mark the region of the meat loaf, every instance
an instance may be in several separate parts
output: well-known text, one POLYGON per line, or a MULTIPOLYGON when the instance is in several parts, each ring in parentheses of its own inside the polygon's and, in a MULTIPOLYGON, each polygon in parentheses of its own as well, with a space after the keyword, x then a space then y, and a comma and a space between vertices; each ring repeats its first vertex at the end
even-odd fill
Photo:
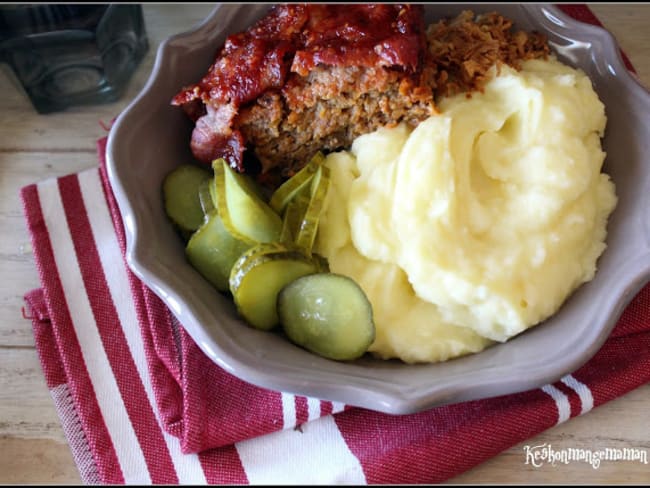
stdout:
POLYGON ((171 102, 182 107, 196 123, 190 144, 195 158, 206 163, 223 156, 233 167, 244 173, 252 168, 246 161, 257 161, 257 179, 272 186, 301 168, 318 151, 330 151, 348 147, 356 136, 405 121, 413 126, 436 113, 436 99, 450 94, 480 90, 491 67, 502 62, 515 67, 525 58, 548 56, 549 49, 544 37, 534 33, 512 32, 512 22, 496 13, 477 16, 468 10, 454 19, 443 19, 429 26, 424 26, 422 5, 344 5, 293 4, 274 6, 266 16, 246 31, 229 37, 206 75, 199 83, 183 89, 171 102))

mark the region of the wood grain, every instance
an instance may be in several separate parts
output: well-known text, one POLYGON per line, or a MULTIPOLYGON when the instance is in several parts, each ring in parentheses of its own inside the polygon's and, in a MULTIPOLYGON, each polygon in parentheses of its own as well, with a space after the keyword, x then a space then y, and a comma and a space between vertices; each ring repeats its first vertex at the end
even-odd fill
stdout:
MULTIPOLYGON (((123 98, 118 102, 99 106, 74 108, 62 113, 38 116, 5 65, 0 65, 0 188, 0 374, 0 484, 77 484, 81 481, 44 380, 35 348, 30 321, 22 318, 23 294, 40 285, 34 262, 19 195, 19 189, 28 184, 97 166, 94 141, 106 134, 104 127, 137 95, 148 79, 158 45, 167 37, 192 27, 205 18, 212 9, 210 4, 145 4, 144 9, 150 47, 147 57, 135 73, 123 98)), ((643 448, 650 454, 650 425, 647 412, 650 401, 650 385, 645 385, 584 415, 554 427, 531 439, 511 447, 492 459, 450 480, 449 484, 625 484, 650 482, 650 465, 634 462, 609 462, 595 469, 585 463, 574 462, 564 465, 534 467, 526 462, 524 446, 550 444, 555 449, 581 448, 594 450, 609 447, 643 448)), ((650 4, 592 4, 592 8, 631 59, 642 82, 650 86, 650 4)))

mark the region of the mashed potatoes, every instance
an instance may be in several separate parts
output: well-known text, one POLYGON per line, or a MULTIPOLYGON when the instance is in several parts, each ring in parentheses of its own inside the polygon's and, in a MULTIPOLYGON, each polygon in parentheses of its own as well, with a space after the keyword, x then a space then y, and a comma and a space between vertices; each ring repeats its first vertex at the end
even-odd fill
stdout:
POLYGON ((440 102, 441 113, 428 119, 412 131, 403 125, 358 137, 350 151, 330 154, 325 162, 331 169, 332 183, 319 229, 316 250, 327 257, 332 271, 351 276, 363 287, 372 304, 378 336, 369 350, 381 358, 399 358, 407 362, 435 362, 479 351, 495 341, 503 342, 555 313, 573 289, 594 277, 597 259, 604 250, 607 219, 616 205, 615 186, 601 168, 605 155, 600 146, 606 123, 604 108, 585 74, 552 59, 527 61, 520 72, 503 66, 482 92, 467 98, 463 94, 440 102))

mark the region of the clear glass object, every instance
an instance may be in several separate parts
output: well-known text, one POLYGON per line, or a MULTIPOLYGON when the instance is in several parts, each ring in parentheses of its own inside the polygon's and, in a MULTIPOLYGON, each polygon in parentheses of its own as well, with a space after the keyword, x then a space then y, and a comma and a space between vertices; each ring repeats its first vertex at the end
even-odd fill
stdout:
POLYGON ((41 113, 46 113, 63 110, 71 106, 112 102, 120 98, 129 79, 148 50, 148 44, 141 4, 0 4, 0 59, 9 65, 20 82, 36 110, 41 113))

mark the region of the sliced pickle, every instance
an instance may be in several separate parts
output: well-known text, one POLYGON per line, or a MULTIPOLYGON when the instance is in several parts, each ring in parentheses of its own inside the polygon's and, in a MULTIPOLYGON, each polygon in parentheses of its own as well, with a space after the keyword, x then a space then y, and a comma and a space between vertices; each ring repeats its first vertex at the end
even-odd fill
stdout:
POLYGON ((291 246, 278 243, 263 243, 255 246, 243 254, 233 265, 230 277, 230 290, 239 313, 252 327, 262 330, 270 330, 276 327, 279 323, 276 304, 278 294, 286 285, 299 277, 318 272, 319 264, 313 259, 291 246))
POLYGON ((242 254, 252 246, 248 243, 236 238, 226 229, 217 211, 212 211, 208 216, 205 223, 191 236, 185 250, 187 259, 197 271, 220 291, 225 292, 229 291, 229 280, 232 266, 242 254))
POLYGON ((289 339, 297 345, 326 358, 343 361, 356 359, 362 356, 375 339, 376 332, 373 317, 372 307, 365 293, 356 282, 346 276, 332 273, 318 273, 298 278, 282 289, 278 296, 277 311, 284 331, 289 339))
POLYGON ((218 209, 218 199, 216 189, 216 178, 214 177, 210 179, 209 186, 209 190, 210 196, 212 200, 213 206, 218 209))
MULTIPOLYGON (((281 242, 294 243, 298 236, 306 211, 309 206, 310 196, 309 192, 303 190, 292 199, 288 204, 284 212, 283 225, 281 232, 280 239, 281 242)), ((305 190, 309 190, 308 186, 305 190)))
POLYGON ((252 245, 261 242, 274 242, 279 240, 282 227, 282 220, 263 199, 248 176, 235 172, 222 158, 213 162, 215 185, 213 192, 216 196, 218 211, 226 228, 237 239, 248 242, 252 245))
POLYGON ((170 220, 186 235, 198 229, 204 223, 204 214, 199 197, 199 188, 201 184, 211 178, 211 172, 205 169, 191 164, 182 164, 168 173, 163 182, 163 196, 165 211, 170 220))
POLYGON ((210 214, 217 211, 211 192, 210 187, 214 182, 214 178, 209 178, 201 183, 198 190, 199 194, 199 199, 200 203, 204 216, 204 218, 208 218, 210 214))
POLYGON ((310 181, 318 169, 325 161, 325 157, 322 152, 318 152, 312 158, 304 167, 275 190, 270 199, 269 204, 273 210, 282 215, 290 201, 305 188, 309 185, 310 181))
POLYGON ((330 184, 330 171, 328 167, 324 166, 320 166, 313 178, 311 184, 311 197, 300 226, 295 241, 296 245, 310 255, 313 246, 318 228, 320 217, 330 184))

